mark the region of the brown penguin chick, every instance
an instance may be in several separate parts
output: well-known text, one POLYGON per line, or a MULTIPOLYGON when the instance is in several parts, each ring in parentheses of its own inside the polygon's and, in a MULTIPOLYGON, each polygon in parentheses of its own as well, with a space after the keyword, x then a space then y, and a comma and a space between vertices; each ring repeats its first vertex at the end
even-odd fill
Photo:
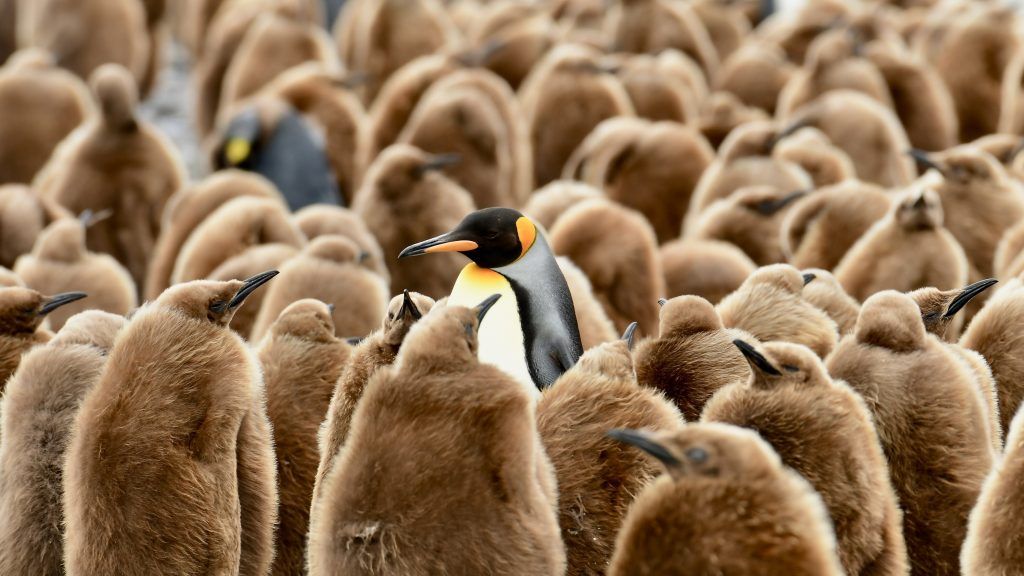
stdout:
POLYGON ((907 133, 910 143, 917 148, 930 151, 944 150, 957 144, 959 140, 957 115, 952 97, 948 89, 934 68, 910 53, 873 42, 865 48, 865 57, 872 62, 881 74, 888 86, 894 109, 907 133))
POLYGON ((667 471, 642 491, 631 506, 618 537, 608 576, 647 574, 678 576, 693 574, 777 574, 835 576, 843 573, 836 554, 834 537, 826 508, 809 483, 782 463, 771 447, 752 431, 715 422, 686 425, 680 431, 655 434, 626 430, 611 432, 612 437, 636 446, 661 461, 667 471))
POLYGON ((915 177, 914 164, 905 153, 910 145, 907 135, 898 118, 890 108, 861 93, 848 90, 833 90, 822 95, 814 101, 795 111, 789 120, 795 123, 802 123, 817 128, 848 155, 853 162, 858 179, 886 187, 895 187, 909 184, 915 177))
POLYGON ((138 305, 136 287, 126 269, 109 255, 90 252, 86 247, 86 222, 70 219, 59 219, 46 228, 38 238, 32 252, 19 258, 13 270, 24 282, 26 286, 45 294, 55 294, 77 289, 92 295, 89 299, 62 307, 49 315, 50 328, 55 331, 59 330, 69 318, 86 309, 96 309, 122 316, 126 315, 138 305))
POLYGON ((564 44, 552 50, 539 62, 520 88, 519 95, 528 124, 533 153, 534 184, 539 187, 547 184, 560 176, 567 161, 586 136, 603 120, 618 116, 632 116, 634 112, 629 96, 619 79, 600 66, 597 51, 580 45, 564 44), (574 114, 565 114, 570 108, 574 114))
POLYGON ((776 158, 773 154, 776 144, 795 130, 797 126, 778 127, 770 122, 749 122, 732 131, 721 146, 716 158, 703 173, 692 196, 686 219, 686 227, 691 227, 698 219, 704 210, 714 202, 728 197, 734 192, 744 187, 756 185, 771 186, 783 191, 806 190, 811 188, 812 182, 808 174, 795 164, 776 158))
POLYGON ((896 201, 886 216, 877 222, 848 250, 834 270, 835 276, 846 291, 860 301, 877 292, 884 290, 908 291, 930 286, 944 291, 965 285, 968 279, 968 261, 963 249, 951 233, 943 226, 944 210, 937 193, 928 187, 917 191, 911 190, 896 201))
POLYGON ((585 353, 576 364, 543 393, 537 404, 537 427, 546 451, 555 469, 559 494, 559 519, 568 559, 567 575, 586 575, 604 572, 613 553, 616 535, 633 499, 660 471, 657 465, 637 451, 625 448, 605 434, 611 428, 629 428, 656 431, 675 431, 684 423, 677 408, 657 391, 638 385, 630 351, 633 334, 628 329, 622 340, 604 344, 585 353))
POLYGON ((655 333, 658 320, 657 300, 665 294, 664 279, 657 253, 657 240, 649 223, 637 212, 606 200, 591 200, 578 204, 569 210, 555 223, 550 232, 550 244, 554 253, 568 257, 586 274, 592 285, 594 292, 618 330, 624 330, 634 319, 639 323, 641 334, 648 335, 655 333))
MULTIPOLYGON (((519 188, 519 167, 515 163, 514 148, 523 146, 517 139, 526 139, 525 126, 515 134, 500 106, 479 86, 478 82, 502 82, 499 78, 484 70, 457 71, 437 81, 425 92, 397 141, 412 145, 430 154, 456 154, 460 160, 445 169, 445 174, 472 194, 476 207, 518 206, 521 198, 525 196, 519 188), (486 75, 486 81, 479 78, 486 75)), ((515 98, 505 86, 509 100, 515 98)))
POLYGON ((18 2, 15 0, 0 0, 0 66, 17 50, 17 32, 16 28, 17 12, 17 6, 18 2))
POLYGON ((750 186, 735 191, 729 197, 716 201, 705 209, 695 224, 686 231, 687 238, 728 242, 740 248, 758 265, 765 265, 785 262, 786 258, 780 242, 782 223, 794 202, 806 195, 806 190, 787 191, 768 186, 750 186))
POLYGON ((702 105, 698 125, 701 132, 715 149, 720 149, 725 140, 735 128, 744 124, 757 121, 768 120, 768 115, 759 108, 746 105, 731 93, 718 91, 712 94, 702 105))
POLYGON ((983 485, 977 504, 971 513, 967 536, 961 555, 962 573, 972 576, 1003 574, 1011 574, 1023 564, 1021 534, 1024 534, 1019 507, 1022 498, 1024 455, 1024 411, 1019 411, 1013 421, 1008 433, 1006 449, 1000 462, 995 465, 983 485))
POLYGON ((50 342, 27 353, 6 388, 0 407, 0 420, 3 424, 0 444, 0 507, 6 520, 0 528, 0 569, 6 574, 63 574, 63 552, 62 471, 65 453, 73 424, 81 400, 98 379, 117 332, 125 323, 125 318, 98 311, 89 311, 77 316, 50 342))
POLYGON ((790 263, 799 268, 820 268, 830 270, 836 267, 846 253, 870 228, 890 211, 892 200, 883 188, 852 179, 835 185, 819 189, 796 202, 783 221, 781 233, 782 248, 790 263))
POLYGON ((1005 233, 1024 218, 1024 202, 1018 186, 994 157, 970 145, 966 145, 935 154, 914 154, 942 177, 934 187, 940 198, 946 215, 945 225, 963 248, 973 269, 983 276, 991 276, 994 272, 994 257, 999 243, 1005 233))
POLYGON ((391 299, 380 329, 363 339, 351 350, 345 368, 335 384, 328 409, 317 436, 320 457, 312 501, 313 508, 318 507, 321 484, 326 474, 331 471, 348 436, 353 416, 371 377, 378 369, 390 366, 394 362, 402 344, 411 327, 435 306, 434 299, 407 290, 391 299))
POLYGON ((813 276, 813 280, 806 284, 801 293, 803 299, 825 312, 837 325, 840 336, 851 333, 855 326, 860 310, 860 303, 849 295, 845 291, 833 274, 824 269, 811 268, 802 270, 805 278, 813 276))
POLYGON ((191 0, 180 6, 173 5, 173 16, 175 20, 175 29, 176 35, 185 45, 194 57, 198 58, 202 56, 205 43, 207 39, 207 32, 219 8, 230 0, 191 0))
MULTIPOLYGON (((207 275, 208 280, 225 281, 247 278, 267 269, 279 269, 287 262, 299 255, 299 248, 287 244, 277 243, 253 245, 239 254, 228 259, 207 275)), ((259 313, 268 291, 260 290, 249 296, 244 305, 239 307, 232 319, 230 328, 249 341, 259 313)))
POLYGON ((751 32, 751 24, 740 11, 729 5, 720 3, 714 0, 701 0, 693 4, 693 11, 705 27, 709 38, 716 51, 718 61, 723 62, 733 54, 743 44, 744 40, 751 32))
POLYGON ((193 230, 179 250, 171 276, 171 284, 206 278, 212 271, 226 261, 255 245, 273 243, 279 243, 301 248, 305 241, 297 226, 291 222, 286 208, 276 199, 242 196, 230 200, 217 208, 193 230))
POLYGON ((596 149, 586 155, 592 158, 583 168, 584 181, 604 190, 608 198, 642 213, 654 229, 660 244, 678 237, 693 193, 703 173, 715 158, 714 151, 700 133, 694 129, 677 123, 664 121, 652 123, 636 119, 613 119, 602 122, 581 145, 581 150, 587 150, 589 142, 595 141, 596 149), (631 128, 620 129, 621 124, 640 122, 636 135, 630 137, 631 128), (621 142, 616 142, 616 132, 625 132, 621 142), (606 127, 611 134, 605 134, 606 127))
POLYGON ((804 299, 801 293, 805 284, 813 282, 813 278, 786 264, 777 264, 760 268, 746 280, 737 291, 723 299, 716 307, 724 327, 745 330, 763 342, 781 341, 805 345, 823 359, 834 349, 838 338, 837 324, 823 311, 804 299))
POLYGON ((948 30, 932 59, 937 72, 948 87, 954 103, 959 122, 959 140, 965 142, 998 131, 1002 101, 1002 86, 1004 74, 1013 56, 1021 48, 1021 42, 1014 31, 1017 23, 1016 12, 991 5, 985 8, 972 11, 947 22, 948 30), (987 66, 963 66, 963 62, 987 62, 987 66))
POLYGON ((982 136, 969 144, 991 155, 1007 169, 1011 169, 1016 159, 1022 150, 1021 147, 1022 137, 1017 135, 1006 133, 998 133, 982 136))
POLYGON ((996 249, 993 260, 993 266, 995 275, 1001 278, 1010 278, 1019 276, 1024 269, 1024 224, 1019 223, 1004 233, 996 249))
POLYGON ((855 178, 856 172, 852 161, 844 151, 831 143, 827 136, 815 128, 804 128, 779 143, 775 150, 775 156, 780 159, 792 162, 802 168, 810 177, 815 188, 819 188, 837 184, 849 179, 855 178))
POLYGON ((172 196, 165 207, 161 228, 148 269, 144 293, 145 300, 155 300, 170 284, 175 262, 183 246, 196 228, 222 205, 237 197, 251 197, 275 200, 283 207, 284 203, 279 193, 268 180, 255 173, 230 169, 217 172, 200 181, 183 188, 172 196))
POLYGON ((803 5, 788 18, 770 18, 763 22, 758 32, 765 40, 780 46, 785 52, 789 61, 803 65, 810 47, 814 40, 840 23, 852 18, 854 7, 845 0, 825 0, 803 5))
POLYGON ((346 237, 356 243, 362 252, 367 254, 362 264, 389 282, 389 274, 381 246, 374 235, 362 220, 353 210, 336 206, 319 204, 305 207, 294 214, 292 220, 309 241, 324 235, 338 235, 346 237))
POLYGON ((24 287, 24 283, 14 272, 7 268, 0 266, 0 287, 24 287))
POLYGON ((614 325, 595 295, 591 284, 584 272, 567 258, 563 257, 555 257, 568 286, 572 300, 582 343, 584 350, 615 339, 617 335, 614 325))
POLYGON ((776 450, 783 463, 802 475, 821 496, 835 527, 838 553, 846 574, 903 575, 908 574, 907 551, 902 531, 902 517, 889 477, 889 470, 868 409, 863 400, 844 383, 831 380, 818 356, 805 347, 787 343, 769 343, 759 348, 742 340, 736 340, 735 344, 748 360, 751 370, 750 379, 733 383, 716 393, 704 410, 702 421, 730 424, 753 430, 776 450))
POLYGON ((60 218, 72 217, 71 213, 52 202, 41 199, 27 186, 19 184, 0 185, 0 265, 11 267, 20 255, 30 252, 42 230, 60 218))
POLYGON ((734 382, 744 381, 749 377, 750 371, 744 358, 732 344, 733 340, 742 336, 739 332, 726 329, 711 303, 698 296, 679 296, 664 303, 661 310, 660 332, 657 337, 640 341, 634 354, 637 378, 641 385, 661 391, 678 407, 687 421, 699 420, 706 403, 718 390, 734 382))
POLYGON ((690 295, 699 296, 714 304, 738 289, 745 279, 756 270, 757 266, 742 250, 726 242, 688 239, 680 239, 662 245, 659 250, 659 257, 666 282, 667 296, 690 295))
POLYGON ((48 164, 41 170, 32 186, 40 197, 63 206, 76 215, 90 209, 94 213, 111 210, 111 217, 89 228, 87 237, 90 250, 111 254, 128 269, 137 285, 142 285, 161 227, 161 215, 168 200, 185 180, 185 172, 177 150, 157 129, 136 116, 137 90, 127 71, 115 64, 98 68, 89 81, 101 112, 73 132, 55 151, 48 164))
POLYGON ((484 62, 485 67, 504 79, 513 90, 517 89, 533 67, 559 40, 559 33, 552 12, 545 7, 514 1, 484 3, 480 15, 464 35, 472 46, 500 46, 484 62))
POLYGON ((888 86, 883 76, 872 62, 859 55, 861 49, 860 42, 849 29, 841 28, 825 32, 812 42, 802 68, 795 72, 779 95, 776 113, 781 118, 789 117, 795 110, 830 91, 844 89, 862 93, 890 108, 892 104, 888 86))
POLYGON ((347 69, 365 72, 369 79, 364 87, 364 98, 366 102, 372 102, 386 79, 404 65, 418 57, 442 51, 453 46, 457 40, 458 32, 442 5, 434 0, 416 0, 412 1, 389 0, 380 2, 365 2, 357 9, 343 13, 335 27, 335 39, 339 44, 347 40, 343 32, 348 26, 351 33, 352 53, 341 52, 347 69), (357 18, 349 23, 345 19, 357 18))
POLYGON ((17 368, 24 353, 32 349, 35 345, 47 343, 54 335, 42 325, 47 315, 61 307, 86 297, 84 292, 69 292, 47 297, 29 288, 16 286, 0 288, 0 394, 2 394, 4 385, 17 368))
POLYGON ((335 337, 329 306, 317 300, 306 299, 293 302, 276 319, 256 352, 263 370, 267 401, 267 414, 273 426, 279 499, 278 522, 275 535, 275 555, 272 574, 297 575, 305 573, 305 545, 312 491, 319 458, 316 442, 317 431, 326 413, 336 381, 343 371, 351 348, 344 341, 335 337))
POLYGON ((944 343, 926 332, 918 307, 909 296, 888 290, 864 301, 854 334, 846 336, 828 359, 827 368, 834 379, 846 381, 867 402, 890 467, 890 477, 904 512, 903 524, 911 568, 913 574, 960 575, 958 557, 967 529, 968 515, 977 499, 983 480, 994 462, 995 455, 984 401, 968 369, 944 343))
POLYGON ((81 78, 89 78, 97 69, 107 64, 117 64, 124 67, 138 84, 142 82, 146 74, 149 58, 149 42, 145 21, 145 10, 142 3, 134 0, 41 0, 30 2, 20 2, 17 18, 19 46, 38 48, 50 52, 59 66, 72 72, 81 78))
POLYGON ((294 66, 309 62, 319 62, 329 69, 335 69, 340 66, 330 37, 319 24, 295 19, 270 12, 255 19, 248 28, 232 57, 224 75, 218 110, 222 111, 246 97, 252 95, 271 82, 279 75, 294 66))
POLYGON ((655 121, 667 120, 692 125, 699 119, 699 105, 707 96, 708 90, 707 83, 699 66, 678 50, 668 49, 657 55, 639 54, 612 56, 612 66, 617 68, 616 74, 622 82, 639 117, 655 121))
POLYGON ((605 34, 617 52, 658 54, 666 49, 676 49, 685 54, 699 64, 706 77, 713 77, 718 67, 719 58, 708 32, 693 6, 659 0, 631 0, 612 5, 607 17, 605 34))
POLYGON ((573 206, 586 200, 602 198, 604 194, 598 189, 583 183, 571 180, 555 180, 534 192, 530 197, 522 212, 530 217, 532 221, 546 229, 551 229, 557 220, 568 210, 573 206))
POLYGON ((360 80, 359 75, 346 75, 332 71, 327 65, 316 62, 311 62, 294 67, 279 74, 262 92, 285 101, 323 131, 325 152, 337 181, 342 198, 346 205, 351 205, 356 190, 364 169, 361 149, 365 144, 369 127, 366 111, 352 89, 360 80))
POLYGON ((732 94, 744 105, 760 109, 769 114, 774 115, 779 95, 797 69, 792 63, 787 60, 784 52, 774 45, 752 41, 742 46, 723 62, 715 78, 715 89, 732 94))
POLYGON ((116 339, 100 379, 86 396, 76 419, 64 470, 64 506, 66 521, 65 566, 70 574, 127 573, 172 574, 207 572, 267 574, 271 560, 277 495, 272 441, 265 414, 260 368, 254 355, 237 335, 226 327, 233 313, 247 295, 277 274, 273 270, 247 280, 226 282, 198 281, 168 288, 157 300, 142 307, 116 339))
POLYGON ((965 287, 944 291, 931 287, 920 288, 908 294, 920 308, 926 331, 947 342, 956 342, 959 338, 963 324, 962 317, 958 313, 973 299, 983 293, 998 282, 996 279, 986 279, 969 285, 965 287))
POLYGON ((25 50, 12 56, 9 62, 0 69, 0 110, 6 111, 0 119, 0 183, 30 183, 39 170, 43 167, 58 144, 92 113, 92 104, 86 87, 82 81, 71 73, 55 66, 52 55, 36 50, 25 50))
POLYGON ((535 427, 533 401, 525 389, 494 367, 477 361, 477 326, 497 297, 490 297, 474 309, 457 306, 436 308, 410 331, 393 366, 374 373, 352 418, 351 430, 333 468, 325 475, 310 520, 309 562, 310 574, 388 574, 464 572, 476 574, 501 571, 509 574, 552 575, 565 573, 566 559, 559 532, 553 470, 535 427), (407 393, 414 384, 417 393, 407 393))
POLYGON ((381 245, 390 272, 392 292, 406 288, 435 297, 447 296, 464 264, 459 254, 442 254, 429 258, 397 260, 397 256, 405 247, 423 239, 437 236, 455 228, 464 216, 475 209, 470 193, 438 171, 446 165, 450 158, 429 155, 411 146, 398 144, 381 153, 368 170, 361 189, 352 208, 375 234, 381 245))
POLYGON ((312 241, 295 257, 281 267, 281 278, 267 292, 252 330, 252 340, 260 340, 282 311, 294 301, 306 298, 314 298, 333 305, 333 322, 337 334, 344 337, 364 336, 372 331, 386 312, 388 297, 387 281, 361 265, 360 260, 365 258, 364 253, 354 242, 342 236, 323 236, 312 241))

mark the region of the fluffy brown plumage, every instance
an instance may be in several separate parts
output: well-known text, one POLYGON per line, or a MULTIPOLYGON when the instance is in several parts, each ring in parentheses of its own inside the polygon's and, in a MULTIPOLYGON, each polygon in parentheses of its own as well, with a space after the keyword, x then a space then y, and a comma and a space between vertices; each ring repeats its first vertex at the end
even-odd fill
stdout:
POLYGON ((605 197, 600 190, 588 185, 573 180, 556 180, 535 191, 521 211, 530 217, 532 221, 546 229, 550 230, 559 217, 574 205, 585 200, 605 197))
POLYGON ((82 293, 59 294, 49 298, 32 289, 17 285, 8 287, 0 288, 0 394, 9 377, 15 372, 23 354, 37 345, 46 343, 54 336, 43 324, 47 315, 55 309, 84 297, 82 293))
POLYGON ((664 50, 674 48, 687 55, 700 65, 706 76, 713 76, 719 64, 718 54, 705 26, 692 6, 659 0, 630 0, 613 6, 607 17, 607 34, 616 51, 657 54, 664 50))
POLYGON ((665 277, 667 296, 694 295, 704 298, 716 305, 723 298, 738 289, 743 282, 758 267, 742 250, 728 243, 716 241, 681 239, 663 245, 659 250, 659 257, 665 277))
POLYGON ((367 258, 361 263, 388 281, 389 274, 381 246, 374 235, 358 215, 350 209, 322 204, 315 204, 304 208, 294 213, 293 221, 309 241, 324 235, 337 235, 344 236, 356 243, 361 250, 367 253, 367 258))
POLYGON ((786 59, 785 53, 780 49, 770 44, 749 42, 737 50, 728 58, 724 60, 716 76, 716 88, 735 96, 745 105, 761 109, 770 114, 774 114, 779 95, 797 68, 786 59))
POLYGON ((638 117, 654 121, 666 120, 686 124, 694 124, 699 117, 700 109, 699 104, 706 98, 708 90, 707 83, 699 66, 689 58, 676 50, 670 48, 657 55, 641 54, 622 54, 608 56, 604 61, 614 68, 629 96, 638 117))
POLYGON ((813 276, 813 280, 804 286, 801 295, 803 299, 825 312, 837 325, 840 336, 845 335, 853 331, 860 309, 860 303, 846 292, 832 273, 822 269, 810 268, 801 271, 806 277, 813 276))
POLYGON ((758 265, 766 265, 787 261, 780 240, 780 233, 783 222, 794 203, 807 194, 807 190, 780 190, 771 186, 749 186, 735 191, 728 197, 717 201, 706 207, 697 221, 687 230, 686 237, 690 239, 723 241, 737 246, 758 265))
MULTIPOLYGON (((284 243, 270 243, 253 246, 225 261, 207 275, 208 280, 224 281, 248 278, 265 270, 280 269, 286 262, 299 255, 299 248, 284 243)), ((260 289, 248 297, 245 303, 236 310, 230 325, 231 329, 247 340, 251 337, 252 331, 268 291, 260 289)))
POLYGON ((855 177, 855 168, 849 156, 842 150, 833 144, 825 134, 813 128, 804 128, 780 142, 776 149, 776 154, 779 159, 789 161, 801 167, 811 178, 815 188, 834 185, 855 177))
POLYGON ((18 257, 31 251, 41 231, 60 217, 71 216, 69 212, 51 202, 40 199, 28 186, 18 184, 0 185, 0 265, 12 267, 18 257))

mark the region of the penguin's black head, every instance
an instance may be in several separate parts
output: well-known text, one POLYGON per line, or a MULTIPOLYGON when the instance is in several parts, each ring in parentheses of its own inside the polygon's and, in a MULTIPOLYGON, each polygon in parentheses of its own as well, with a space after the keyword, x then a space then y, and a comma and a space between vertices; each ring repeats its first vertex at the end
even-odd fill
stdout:
POLYGON ((439 252, 461 252, 482 268, 495 268, 510 264, 524 255, 532 246, 536 239, 537 229, 533 222, 516 210, 498 207, 479 210, 467 215, 455 229, 445 234, 407 247, 400 253, 399 258, 439 252))

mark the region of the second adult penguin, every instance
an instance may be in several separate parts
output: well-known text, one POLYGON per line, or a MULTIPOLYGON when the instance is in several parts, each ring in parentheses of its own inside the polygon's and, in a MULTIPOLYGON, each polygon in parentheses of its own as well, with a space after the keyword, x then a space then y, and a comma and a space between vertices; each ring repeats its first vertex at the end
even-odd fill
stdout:
POLYGON ((575 364, 583 351, 572 299, 564 277, 539 226, 517 211, 506 208, 487 208, 467 215, 453 231, 409 246, 400 253, 399 258, 439 252, 461 252, 473 261, 462 270, 449 298, 449 305, 474 305, 491 294, 503 294, 490 315, 492 320, 483 327, 479 336, 479 359, 498 366, 525 384, 542 389, 548 387, 563 373, 575 364))

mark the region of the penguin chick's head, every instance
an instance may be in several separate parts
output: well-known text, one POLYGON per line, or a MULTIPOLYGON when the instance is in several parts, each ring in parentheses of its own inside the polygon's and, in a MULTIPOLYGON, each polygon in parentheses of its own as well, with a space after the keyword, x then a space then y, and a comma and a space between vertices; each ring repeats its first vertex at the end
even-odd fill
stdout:
POLYGON ((930 153, 915 149, 909 151, 922 173, 930 169, 937 171, 947 183, 963 186, 973 183, 996 185, 1006 184, 1007 176, 1006 171, 995 157, 978 146, 969 145, 956 147, 940 153, 930 153))
POLYGON ((387 314, 383 322, 384 339, 387 344, 397 347, 401 344, 412 325, 419 320, 433 308, 435 301, 431 298, 416 292, 404 290, 402 295, 394 296, 388 305, 387 314))
POLYGON ((700 296, 688 295, 683 295, 661 303, 660 318, 660 331, 661 337, 672 336, 682 336, 704 332, 709 332, 723 328, 723 324, 714 307, 710 302, 700 296))
POLYGON ((0 288, 0 334, 13 335, 34 333, 44 319, 46 315, 60 307, 86 297, 84 292, 69 292, 47 297, 32 289, 19 287, 0 288))
POLYGON ((902 293, 890 290, 886 290, 872 295, 863 303, 855 328, 855 334, 857 341, 865 345, 887 348, 898 353, 908 353, 922 349, 926 341, 926 333, 920 310, 914 300, 902 293))
POLYGON ((138 127, 135 111, 138 100, 138 89, 129 71, 117 64, 106 64, 96 69, 89 78, 89 83, 99 108, 104 127, 114 132, 130 133, 136 131, 138 127))
POLYGON ((125 317, 98 310, 87 310, 70 317, 48 345, 52 346, 92 345, 105 353, 112 349, 117 333, 128 323, 125 317))
POLYGON ((656 433, 638 430, 616 429, 608 432, 609 437, 641 449, 661 462, 671 477, 677 481, 689 478, 699 478, 729 480, 745 477, 750 473, 769 472, 778 467, 777 458, 771 450, 765 450, 763 441, 758 441, 755 433, 730 425, 715 423, 687 424, 678 430, 656 433))
POLYGON ((335 327, 332 316, 332 307, 324 302, 314 299, 302 299, 292 303, 283 310, 271 327, 271 333, 277 336, 288 336, 309 342, 327 343, 335 339, 335 327))
POLYGON ((461 306, 437 306, 411 330, 402 346, 399 356, 399 363, 416 365, 429 371, 457 371, 464 367, 477 364, 478 340, 479 328, 492 306, 500 299, 500 293, 489 297, 473 308, 461 306))
POLYGON ((576 365, 569 370, 612 378, 635 381, 635 372, 633 358, 631 352, 633 346, 637 323, 633 322, 628 326, 620 339, 603 343, 588 350, 582 355, 576 365))
POLYGON ((923 288, 913 291, 908 294, 917 304, 920 309, 922 319, 928 332, 940 336, 944 336, 946 329, 958 312, 964 308, 969 302, 999 281, 995 279, 985 279, 967 286, 961 289, 942 291, 933 287, 923 288))
POLYGON ((751 383, 754 387, 767 389, 786 384, 805 385, 815 385, 827 382, 825 369, 819 357, 810 349, 802 345, 783 342, 769 342, 758 348, 743 340, 737 339, 732 342, 746 358, 751 367, 751 383))
POLYGON ((931 230, 941 227, 944 222, 944 213, 938 193, 931 189, 926 188, 918 191, 912 191, 904 195, 900 201, 895 207, 897 223, 906 231, 920 231, 931 230))
POLYGON ((198 320, 206 320, 219 326, 227 326, 236 311, 250 294, 277 275, 278 270, 271 270, 254 276, 244 281, 234 280, 224 282, 220 281, 197 280, 176 285, 164 291, 156 301, 156 305, 173 309, 191 318, 198 320))
POLYGON ((407 247, 400 253, 399 258, 439 252, 461 252, 482 268, 496 268, 510 264, 522 257, 533 246, 538 233, 536 225, 528 218, 516 210, 496 207, 479 210, 466 216, 454 230, 442 235, 407 247))

